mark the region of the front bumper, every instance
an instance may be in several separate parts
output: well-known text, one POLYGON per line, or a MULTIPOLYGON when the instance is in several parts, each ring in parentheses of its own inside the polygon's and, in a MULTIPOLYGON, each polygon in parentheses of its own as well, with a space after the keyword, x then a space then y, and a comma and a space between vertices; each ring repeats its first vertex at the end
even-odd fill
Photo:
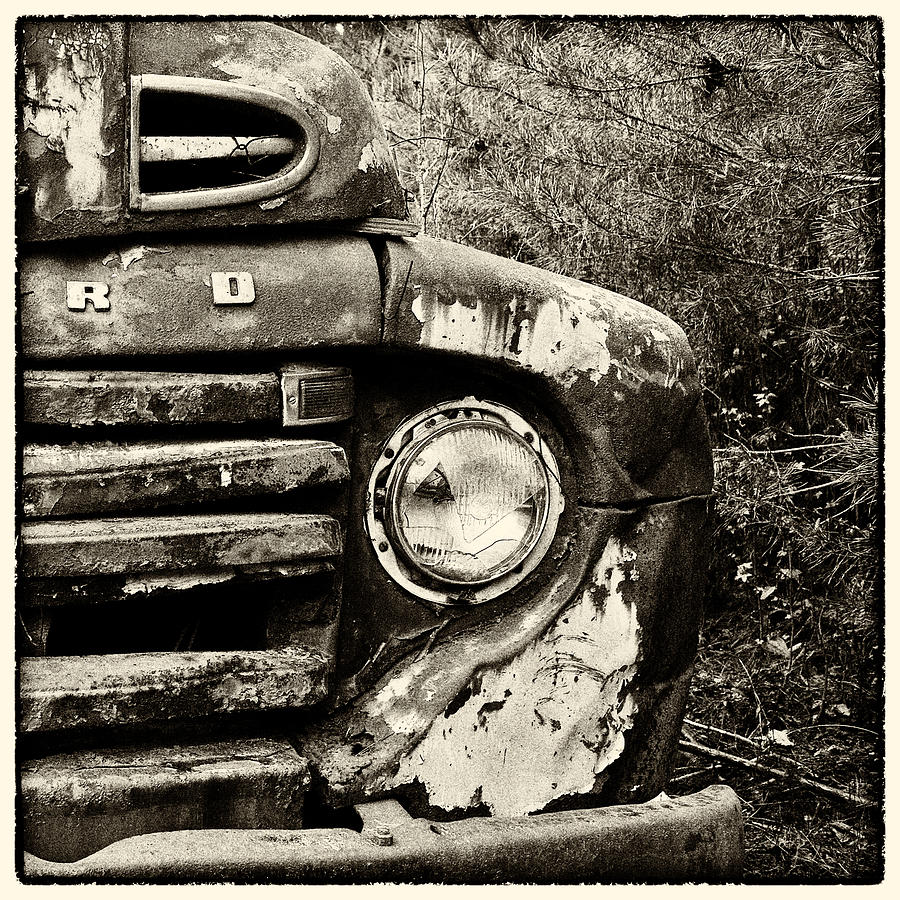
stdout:
POLYGON ((434 882, 466 884, 523 883, 638 882, 642 883, 733 882, 742 876, 743 830, 739 799, 728 786, 714 785, 689 796, 671 798, 663 794, 646 803, 509 818, 470 818, 445 824, 410 817, 395 800, 357 805, 363 824, 362 832, 345 829, 257 830, 195 830, 153 833, 126 838, 74 863, 49 862, 25 853, 23 874, 28 881, 187 882, 289 882, 309 883, 434 882))

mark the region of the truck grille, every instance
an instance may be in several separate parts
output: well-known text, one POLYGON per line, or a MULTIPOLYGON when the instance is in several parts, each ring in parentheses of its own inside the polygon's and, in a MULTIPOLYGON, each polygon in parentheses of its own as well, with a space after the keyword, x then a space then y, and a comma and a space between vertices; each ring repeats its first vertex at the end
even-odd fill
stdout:
MULTIPOLYGON (((284 437, 283 383, 276 373, 220 374, 31 371, 24 376, 21 549, 19 598, 21 731, 32 732, 169 724, 234 712, 307 707, 325 698, 334 661, 349 468, 342 442, 346 426, 328 425, 330 439, 293 429, 284 437)), ((352 384, 348 370, 293 366, 290 384, 320 399, 314 406, 316 423, 345 419, 352 413, 352 384), (329 391, 316 387, 343 383, 329 408, 329 391)))

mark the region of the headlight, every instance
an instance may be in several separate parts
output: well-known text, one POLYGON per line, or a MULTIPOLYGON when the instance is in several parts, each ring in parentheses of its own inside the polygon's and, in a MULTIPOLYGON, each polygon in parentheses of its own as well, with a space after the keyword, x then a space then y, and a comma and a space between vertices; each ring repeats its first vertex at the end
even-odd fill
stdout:
POLYGON ((369 482, 367 528, 380 560, 391 576, 413 594, 439 603, 482 602, 510 589, 536 567, 550 546, 563 505, 557 463, 535 429, 509 408, 470 398, 433 407, 405 421, 385 444, 369 482))

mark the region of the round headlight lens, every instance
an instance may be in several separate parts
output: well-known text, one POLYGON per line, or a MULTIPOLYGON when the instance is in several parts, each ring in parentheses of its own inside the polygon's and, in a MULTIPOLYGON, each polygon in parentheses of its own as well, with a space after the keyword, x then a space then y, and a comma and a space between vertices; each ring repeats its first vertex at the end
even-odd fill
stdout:
POLYGON ((366 520, 368 533, 379 559, 392 578, 414 595, 439 603, 480 603, 508 591, 535 569, 551 545, 564 504, 556 461, 536 430, 511 409, 496 403, 469 398, 437 405, 403 422, 383 446, 369 481, 366 520))
POLYGON ((389 533, 395 538, 396 546, 409 563, 437 579, 456 584, 481 584, 510 572, 532 551, 547 520, 549 485, 545 466, 535 450, 521 437, 496 422, 463 420, 449 423, 410 447, 395 467, 388 486, 386 509, 389 533))

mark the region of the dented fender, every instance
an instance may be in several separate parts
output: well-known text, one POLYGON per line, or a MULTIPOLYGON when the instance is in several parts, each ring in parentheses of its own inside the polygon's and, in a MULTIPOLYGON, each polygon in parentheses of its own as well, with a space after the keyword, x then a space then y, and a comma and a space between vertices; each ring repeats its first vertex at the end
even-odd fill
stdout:
POLYGON ((426 652, 404 658, 366 692, 324 720, 300 729, 299 744, 314 764, 329 802, 342 805, 396 792, 413 808, 488 812, 495 815, 523 815, 589 796, 593 804, 648 799, 664 787, 686 697, 701 610, 705 555, 701 536, 707 516, 706 500, 692 499, 629 511, 581 509, 578 514, 576 546, 544 585, 534 588, 520 605, 474 624, 460 621, 426 652))
POLYGON ((421 809, 523 815, 564 805, 647 799, 665 785, 687 694, 704 590, 711 457, 695 363, 683 331, 661 313, 612 292, 448 242, 419 238, 385 241, 382 260, 385 277, 384 345, 486 361, 534 385, 566 436, 577 471, 577 522, 572 552, 517 605, 494 617, 448 629, 429 651, 402 661, 325 725, 303 729, 299 741, 316 766, 329 800, 340 804, 396 792, 421 809))

